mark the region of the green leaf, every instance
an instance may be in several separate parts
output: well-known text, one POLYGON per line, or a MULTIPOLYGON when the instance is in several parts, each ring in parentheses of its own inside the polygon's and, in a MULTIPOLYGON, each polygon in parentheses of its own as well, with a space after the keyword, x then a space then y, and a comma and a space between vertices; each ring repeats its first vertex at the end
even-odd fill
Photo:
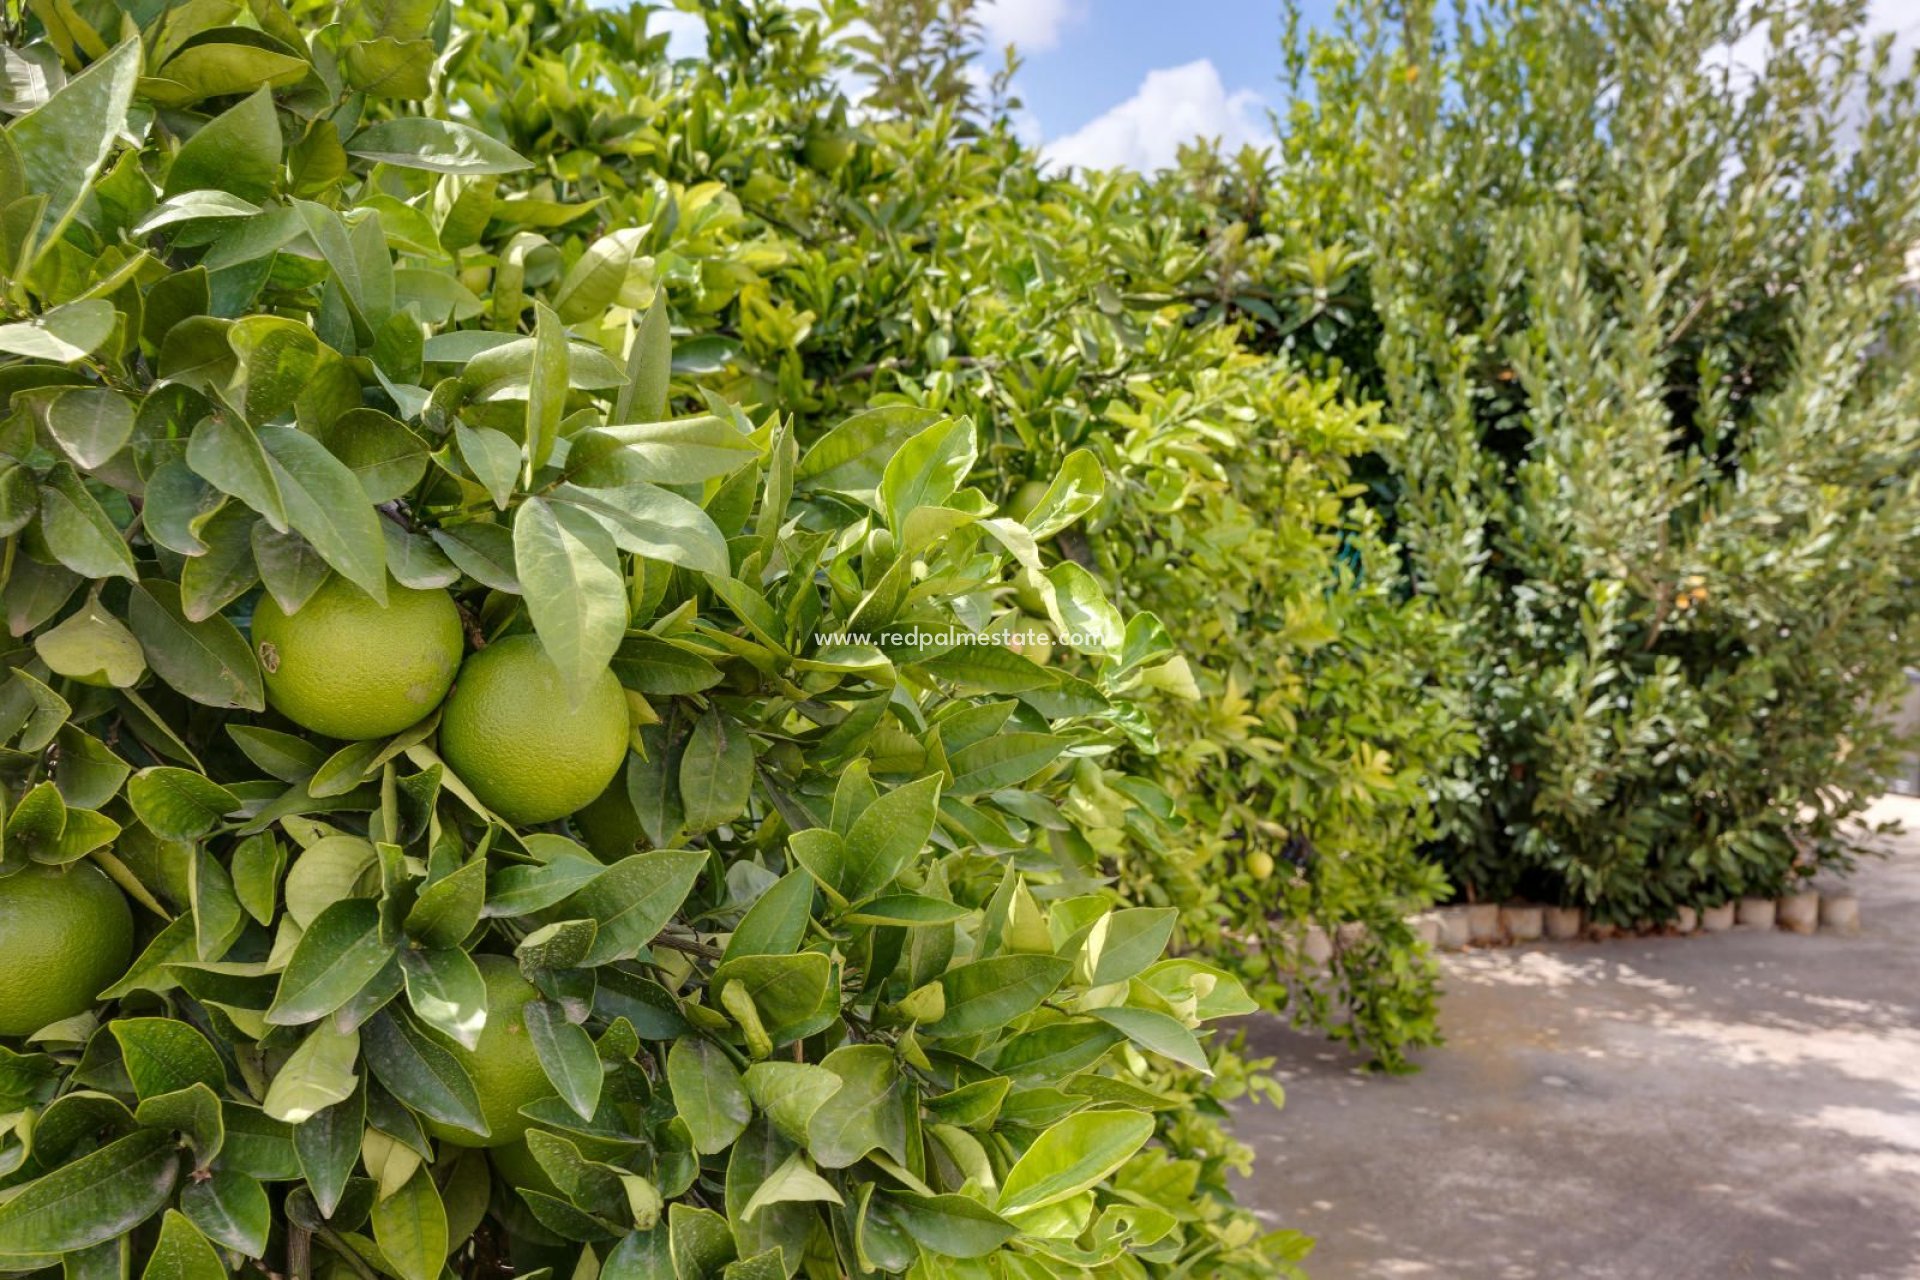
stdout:
POLYGON ((250 645, 229 620, 217 615, 194 621, 185 616, 178 586, 161 578, 144 580, 130 591, 127 619, 155 673, 170 686, 193 701, 212 707, 256 711, 265 709, 263 679, 250 645))
POLYGON ((302 1175, 322 1214, 331 1217, 361 1156, 362 1139, 366 1128, 366 1089, 357 1087, 349 1098, 321 1109, 293 1129, 293 1141, 302 1175))
POLYGON ((1024 521, 1036 541, 1043 541, 1055 535, 1095 509, 1105 495, 1105 473, 1093 451, 1083 448, 1074 450, 1062 463, 1061 468, 1024 521))
POLYGON ((523 1012, 528 1036, 548 1078, 561 1098, 584 1120, 591 1120, 599 1103, 604 1073, 601 1061, 591 1038, 583 1028, 571 1022, 551 1003, 541 1000, 527 1003, 523 1012))
POLYGON ((299 1025, 317 1020, 342 1007, 393 959, 394 947, 381 940, 379 904, 367 899, 346 899, 330 905, 309 925, 294 948, 265 1018, 271 1025, 299 1025))
POLYGON ((164 1213, 160 1232, 142 1274, 142 1280, 226 1280, 228 1273, 213 1245, 191 1220, 178 1211, 170 1209, 164 1213))
MULTIPOLYGON (((205 1178, 193 1179, 180 1193, 180 1209, 211 1241, 255 1260, 265 1255, 271 1227, 271 1207, 265 1190, 255 1177, 231 1168, 215 1168, 205 1178)), ((230 1130, 228 1152, 235 1138, 230 1130)))
POLYGON ((1047 569, 1046 576, 1054 589, 1051 601, 1053 620, 1067 637, 1082 636, 1090 638, 1090 643, 1079 646, 1083 651, 1117 660, 1124 650, 1125 630, 1118 611, 1107 599, 1097 580, 1083 567, 1072 561, 1063 561, 1047 569))
POLYGON ((167 173, 162 198, 212 189, 258 204, 273 195, 281 177, 282 139, 271 93, 263 87, 206 124, 182 145, 167 173))
POLYGON ((814 881, 803 869, 788 873, 766 890, 744 914, 729 939, 722 958, 723 963, 754 955, 784 955, 796 952, 805 940, 814 896, 814 881))
POLYGON ((627 359, 627 384, 617 393, 612 421, 617 423, 652 422, 664 417, 668 408, 671 370, 671 332, 665 290, 657 289, 633 336, 627 359))
POLYGON ((1125 1037, 1119 1030, 1100 1022, 1076 1020, 1049 1024, 1016 1034, 1002 1044, 993 1061, 996 1070, 1009 1077, 1049 1082, 1063 1079, 1094 1064, 1125 1037))
POLYGON ((423 1022, 470 1050, 476 1047, 487 1016, 485 983, 472 957, 457 947, 436 949, 405 948, 400 952, 406 992, 410 1006, 423 1022))
POLYGON ((472 1079, 452 1053, 415 1028, 409 1020, 390 1009, 375 1016, 365 1027, 365 1053, 368 1066, 376 1078, 400 1101, 426 1117, 485 1137, 489 1132, 472 1079))
POLYGON ((1177 908, 1131 908, 1111 912, 1095 923, 1088 936, 1086 947, 1090 986, 1101 986, 1131 978, 1159 959, 1171 937, 1178 914, 1177 908))
POLYGON ((1093 1016, 1121 1031, 1138 1046, 1209 1076, 1212 1070, 1204 1052, 1193 1032, 1173 1017, 1156 1010, 1120 1006, 1093 1010, 1093 1016))
POLYGON ((476 857, 422 890, 405 919, 404 928, 408 935, 426 946, 442 948, 459 946, 478 924, 485 905, 487 889, 487 866, 485 857, 476 857))
POLYGON ((935 423, 911 436, 887 464, 878 490, 890 526, 897 534, 905 528, 908 515, 917 509, 943 505, 962 485, 977 456, 975 433, 970 419, 953 419, 935 423))
POLYGON ((1052 734, 1018 731, 998 734, 953 753, 950 763, 955 779, 950 793, 956 796, 970 796, 1012 787, 1028 779, 1060 756, 1068 744, 1064 738, 1052 734))
POLYGON ((953 923, 971 914, 969 909, 948 901, 912 894, 896 894, 867 900, 850 908, 842 918, 849 923, 905 926, 909 927, 953 923))
POLYGON ((146 673, 146 663, 138 640, 94 598, 55 627, 34 637, 34 650, 52 673, 100 687, 133 688, 146 673))
POLYGON ((707 859, 705 852, 694 850, 663 850, 635 854, 613 865, 567 899, 559 911, 566 918, 592 918, 599 927, 594 946, 582 965, 592 967, 631 957, 654 938, 685 900, 707 859))
POLYGON ((902 1191, 889 1193, 885 1200, 905 1229, 921 1247, 931 1253, 958 1258, 975 1258, 990 1255, 1018 1233, 1016 1227, 978 1201, 959 1194, 925 1195, 902 1191))
POLYGON ((733 821, 746 811, 753 782, 753 749, 744 728, 721 717, 717 711, 709 710, 696 724, 681 758, 679 781, 686 831, 697 834, 709 831, 733 821))
POLYGON ((454 440, 462 462, 488 493, 497 508, 504 511, 508 506, 521 473, 521 448, 504 432, 483 426, 470 426, 456 419, 454 426, 454 440))
POLYGON ((668 1226, 674 1270, 677 1276, 689 1280, 711 1276, 735 1256, 735 1249, 731 1230, 724 1216, 716 1212, 685 1203, 674 1203, 668 1209, 668 1226))
POLYGON ((1125 1164, 1154 1134, 1154 1120, 1150 1115, 1128 1111, 1085 1111, 1064 1119, 1042 1133, 1011 1168, 1001 1186, 996 1209, 1004 1216, 1026 1212, 1065 1200, 1098 1184, 1125 1164))
POLYGON ((438 1189, 428 1169, 421 1166, 398 1191, 374 1204, 372 1212, 373 1234, 382 1254, 401 1280, 439 1280, 449 1247, 447 1216, 438 1189))
POLYGON ((369 503, 358 478, 320 442, 290 427, 266 426, 257 431, 286 509, 287 523, 300 533, 327 564, 357 585, 382 606, 386 603, 385 540, 380 530, 380 518, 369 503))
POLYGON ((143 1130, 119 1139, 24 1186, 0 1207, 0 1255, 48 1255, 80 1250, 121 1235, 148 1219, 170 1200, 180 1165, 172 1134, 156 1130, 143 1130))
POLYGON ((224 1143, 223 1113, 220 1099, 205 1082, 196 1082, 183 1088, 144 1099, 136 1106, 135 1117, 142 1126, 176 1131, 184 1136, 195 1157, 196 1173, 204 1171, 218 1156, 224 1143))
POLYGON ((709 1041, 689 1035, 676 1040, 668 1054, 667 1075, 676 1110, 689 1129, 695 1151, 707 1156, 727 1149, 744 1130, 752 1114, 751 1103, 738 1073, 723 1049, 709 1041))
POLYGON ((529 162, 503 144, 473 128, 451 121, 423 118, 404 118, 379 122, 357 133, 346 146, 349 154, 395 166, 451 174, 496 174, 514 172, 531 167, 529 162))
POLYGON ((423 478, 429 464, 429 452, 424 441, 399 420, 378 410, 364 407, 352 409, 313 431, 314 436, 359 479, 366 501, 375 505, 404 498, 423 478))
POLYGON ((879 797, 860 814, 846 834, 841 862, 840 892, 851 901, 863 899, 890 885, 927 843, 937 815, 942 782, 937 774, 895 789, 879 797))
POLYGON ((1187 1000, 1193 1000, 1195 1016, 1204 1021, 1225 1017, 1243 1016, 1255 1012, 1258 1006, 1247 993, 1239 979, 1219 968, 1188 958, 1176 958, 1162 961, 1150 967, 1139 980, 1172 1003, 1179 1004, 1187 1000))
POLYGON ((467 523, 433 529, 430 536, 460 570, 492 589, 515 595, 521 594, 522 588, 516 570, 512 533, 503 526, 481 522, 467 523))
POLYGON ((946 996, 944 1016, 924 1029, 927 1034, 940 1037, 965 1035, 1003 1026, 1034 1009, 1061 984, 1073 966, 1068 961, 1047 955, 1006 955, 964 964, 947 971, 940 979, 946 996))
POLYGON ((245 929, 245 918, 228 870, 209 849, 202 845, 193 851, 190 903, 195 922, 196 950, 200 959, 210 961, 221 960, 245 929))
POLYGON ((753 1103, 791 1140, 804 1144, 812 1116, 842 1085, 841 1078, 821 1065, 771 1061, 751 1064, 744 1075, 744 1085, 753 1103))
POLYGON ((648 483, 636 482, 610 488, 585 488, 567 483, 554 491, 554 498, 592 514, 607 530, 622 550, 703 573, 724 575, 731 570, 726 542, 709 513, 678 495, 648 483))
POLYGON ((731 983, 739 983, 751 999, 768 1031, 777 1036, 781 1031, 808 1023, 819 1011, 833 979, 833 967, 829 957, 817 951, 788 955, 753 955, 727 961, 717 967, 709 982, 710 991, 723 991, 731 983))
POLYGON ((274 469, 258 437, 247 425, 218 412, 200 421, 193 429, 185 456, 189 468, 222 492, 237 498, 268 521, 276 529, 284 532, 288 528, 285 504, 274 469))
POLYGON ((30 320, 0 325, 0 351, 33 359, 69 364, 82 359, 100 347, 113 333, 119 316, 112 304, 102 299, 89 299, 54 308, 30 320))
POLYGON ((237 320, 227 329, 227 340, 236 357, 236 371, 225 398, 238 403, 248 421, 259 425, 287 415, 323 368, 322 346, 312 330, 289 318, 269 315, 252 315, 237 320))
MULTIPOLYGON (((293 531, 277 532, 263 519, 252 521, 248 539, 251 556, 262 584, 285 613, 297 613, 331 576, 331 569, 304 537, 293 531)), ((187 568, 193 569, 201 561, 190 561, 187 568)))
POLYGON ((262 32, 248 28, 228 27, 200 31, 143 84, 142 93, 165 107, 183 107, 210 98, 249 93, 261 87, 283 87, 293 85, 310 74, 311 67, 291 49, 262 32))
POLYGON ((741 1212, 742 1221, 750 1221, 763 1209, 773 1204, 816 1202, 843 1204, 843 1200, 837 1190, 808 1165, 803 1152, 796 1150, 757 1187, 741 1212))
POLYGON ((565 329, 559 317, 544 304, 535 302, 536 321, 525 428, 526 465, 523 473, 530 489, 535 473, 548 461, 558 437, 560 424, 565 414, 565 402, 569 384, 569 354, 565 329))
POLYGON ((48 548, 60 563, 85 578, 123 577, 130 581, 138 581, 133 559, 120 531, 96 501, 77 472, 63 461, 51 469, 39 491, 41 532, 48 548))
POLYGON ((220 1059, 210 1043, 197 1029, 187 1023, 165 1018, 115 1019, 108 1027, 121 1048, 123 1062, 140 1100, 187 1087, 198 1081, 217 1091, 224 1089, 227 1075, 220 1059))
MULTIPOLYGON (((129 38, 67 82, 49 100, 9 124, 6 135, 23 163, 26 191, 48 197, 36 236, 41 251, 58 239, 80 207, 127 121, 127 115, 141 67, 141 44, 138 38, 129 38)), ((21 354, 37 354, 6 345, 7 327, 0 328, 0 347, 21 354)), ((73 359, 77 357, 46 356, 53 359, 73 359)))
POLYGON ((90 471, 102 466, 125 446, 132 435, 135 423, 135 407, 126 397, 105 388, 84 387, 61 390, 45 404, 45 423, 48 433, 77 467, 90 471))
POLYGON ((864 411, 840 423, 818 439, 801 458, 796 477, 812 482, 813 487, 846 492, 870 491, 877 489, 889 461, 908 438, 942 420, 939 410, 909 405, 891 405, 864 411))
POLYGON ((529 613, 542 645, 577 702, 601 677, 618 648, 628 622, 628 596, 615 549, 604 528, 588 516, 537 497, 527 499, 516 512, 513 528, 514 559, 529 613))
POLYGON ((906 1164, 910 1126, 909 1085, 888 1047, 865 1043, 835 1049, 821 1065, 840 1079, 842 1085, 809 1117, 806 1146, 821 1167, 846 1168, 876 1149, 886 1152, 898 1163, 906 1164))
POLYGON ((625 286, 635 252, 648 234, 649 228, 628 226, 604 235, 591 243, 567 272, 554 295, 554 309, 561 322, 576 323, 598 317, 614 304, 625 286))
POLYGON ((680 647, 644 634, 628 634, 622 641, 612 662, 612 671, 626 688, 648 695, 669 695, 701 692, 720 683, 724 677, 720 670, 705 659, 680 647))
POLYGON ((690 485, 733 474, 759 457, 760 448, 731 422, 712 413, 685 418, 601 427, 574 438, 568 468, 576 482, 588 487, 617 487, 623 484, 690 485))
POLYGON ((605 865, 586 855, 559 856, 547 863, 534 866, 517 865, 505 867, 492 875, 489 882, 489 895, 482 915, 491 918, 531 915, 561 902, 606 871, 605 865))
POLYGON ((214 830, 222 818, 241 809, 239 797, 200 774, 181 768, 154 766, 135 773, 127 783, 127 798, 136 816, 150 831, 166 840, 194 841, 214 830))

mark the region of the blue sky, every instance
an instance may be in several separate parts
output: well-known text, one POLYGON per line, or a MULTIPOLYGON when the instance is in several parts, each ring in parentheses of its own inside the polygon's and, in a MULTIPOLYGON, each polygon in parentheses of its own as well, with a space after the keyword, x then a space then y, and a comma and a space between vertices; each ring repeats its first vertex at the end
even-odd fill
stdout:
MULTIPOLYGON (((1030 114, 1027 129, 1060 160, 1102 167, 1125 163, 1144 168, 1170 162, 1179 143, 1200 133, 1223 137, 1230 143, 1260 140, 1269 134, 1265 111, 1281 102, 1281 0, 1050 0, 988 0, 980 9, 990 44, 1016 43, 1025 59, 1015 87, 1030 114)), ((1308 0, 1304 13, 1309 22, 1325 21, 1333 0, 1308 0)))
MULTIPOLYGON (((1230 151, 1242 143, 1262 144, 1272 137, 1267 111, 1282 105, 1281 0, 982 0, 978 11, 992 55, 983 64, 998 68, 1000 47, 1013 42, 1024 59, 1013 89, 1024 105, 1018 119, 1022 132, 1058 163, 1097 168, 1125 166, 1146 170, 1173 163, 1179 146, 1199 135, 1223 139, 1230 151)), ((1920 46, 1920 0, 1865 0, 1870 29, 1895 33, 1898 56, 1907 58, 1920 46)), ((667 11, 655 15, 655 25, 676 32, 675 56, 697 56, 703 28, 692 14, 667 11)), ((1301 0, 1303 22, 1310 27, 1330 23, 1337 0, 1301 0)), ((1757 34, 1727 52, 1749 66, 1764 61, 1764 41, 1757 34)))

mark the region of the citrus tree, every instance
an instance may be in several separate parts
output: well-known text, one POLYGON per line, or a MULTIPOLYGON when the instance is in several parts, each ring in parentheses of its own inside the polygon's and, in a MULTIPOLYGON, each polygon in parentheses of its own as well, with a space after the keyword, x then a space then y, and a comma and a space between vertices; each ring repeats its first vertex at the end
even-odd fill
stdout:
POLYGON ((1123 616, 1090 574, 1037 551, 1099 503, 1099 481, 1070 467, 1017 519, 968 484, 981 444, 973 421, 929 405, 851 414, 802 445, 787 414, 686 394, 671 336, 674 287, 635 246, 697 238, 718 191, 657 191, 656 220, 589 239, 533 231, 568 216, 563 165, 444 114, 451 10, 396 2, 321 8, 265 1, 127 10, 87 1, 7 9, 9 112, 0 140, 0 597, 12 639, 0 701, 5 820, 0 856, 1 1268, 199 1278, 250 1268, 290 1277, 558 1272, 591 1278, 1285 1273, 1301 1245, 1232 1208, 1221 1158, 1180 1143, 1181 1081, 1208 1069, 1202 1027, 1254 1007, 1234 978, 1196 959, 1162 959, 1175 912, 1129 905, 1059 849, 1084 828, 1165 818, 1151 785, 1072 797, 1072 784, 1144 723, 1126 691, 1174 653, 1152 615, 1123 616), (1040 573, 1088 656, 1072 673, 1033 660, 1001 595, 1014 572, 1040 573))
MULTIPOLYGON (((1103 768, 1082 762, 1073 793, 1101 812, 1105 788, 1147 775, 1173 796, 1177 824, 1114 823, 1092 829, 1079 857, 1120 877, 1136 900, 1180 907, 1176 946, 1232 966, 1260 1002, 1356 1039, 1387 1065, 1433 1037, 1432 973, 1404 918, 1443 891, 1437 870, 1416 851, 1432 829, 1422 775, 1462 744, 1459 715, 1423 688, 1419 652, 1434 643, 1429 612, 1406 599, 1394 552, 1357 496, 1356 468, 1393 433, 1377 412, 1289 362, 1249 351, 1240 317, 1213 304, 1214 247, 1196 240, 1216 212, 1176 179, 1054 174, 953 68, 967 60, 965 5, 791 7, 773 0, 707 5, 706 59, 672 62, 634 15, 566 3, 537 5, 530 24, 509 4, 463 4, 457 21, 473 38, 453 65, 449 94, 525 152, 562 156, 572 202, 545 237, 591 241, 609 207, 657 228, 638 248, 662 277, 687 283, 682 369, 716 391, 788 406, 804 440, 872 404, 924 405, 972 417, 983 429, 973 481, 1018 513, 1069 463, 1103 475, 1103 499, 1087 520, 1040 542, 1045 565, 1081 564, 1121 603, 1157 613, 1183 658, 1130 688, 1154 722, 1103 768), (655 214, 670 191, 701 229, 698 245, 667 243, 655 214), (1303 962, 1296 945, 1310 923, 1343 940, 1331 971, 1303 962), (848 78, 878 87, 853 108, 848 78)), ((1041 631, 1063 633, 1046 581, 1022 567, 1002 595, 1041 631)), ((1088 656, 1061 642, 1053 660, 1074 670, 1088 656)))

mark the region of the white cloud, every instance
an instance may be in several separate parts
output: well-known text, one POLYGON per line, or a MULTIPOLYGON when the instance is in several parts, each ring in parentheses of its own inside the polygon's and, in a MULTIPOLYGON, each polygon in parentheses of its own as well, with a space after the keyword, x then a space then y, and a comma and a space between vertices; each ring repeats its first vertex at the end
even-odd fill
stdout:
POLYGON ((665 32, 668 36, 667 55, 669 59, 704 58, 706 54, 706 23, 699 15, 671 8, 653 9, 648 16, 648 30, 651 35, 665 32))
POLYGON ((1040 52, 1056 47, 1065 29, 1087 16, 1086 0, 987 0, 974 12, 982 27, 983 42, 995 55, 1009 43, 1016 44, 1022 53, 1040 52))
POLYGON ((1230 153, 1246 143, 1259 144, 1271 135, 1261 95, 1246 88, 1229 93, 1212 61, 1203 59, 1180 66, 1149 71, 1134 95, 1071 134, 1045 146, 1045 158, 1060 165, 1104 169, 1124 166, 1144 172, 1174 164, 1180 146, 1198 137, 1219 138, 1230 153))

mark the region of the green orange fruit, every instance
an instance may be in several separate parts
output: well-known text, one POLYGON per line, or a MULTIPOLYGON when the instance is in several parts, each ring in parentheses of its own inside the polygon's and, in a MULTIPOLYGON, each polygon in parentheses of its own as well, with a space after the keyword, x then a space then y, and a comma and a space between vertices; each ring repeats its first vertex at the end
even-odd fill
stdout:
POLYGON ((1036 479, 1029 479, 1021 484, 1007 503, 1006 514, 1013 519, 1023 521, 1036 509, 1050 487, 1047 482, 1036 479))
POLYGON ((133 920, 126 898, 105 874, 90 861, 62 868, 30 864, 0 880, 0 1036, 22 1037, 91 1008, 100 993, 126 971, 133 945, 133 920))
POLYGON ((361 740, 388 736, 415 725, 441 703, 459 668, 464 639, 459 613, 450 595, 442 590, 417 590, 389 581, 385 607, 340 575, 331 576, 296 613, 287 614, 269 593, 261 597, 253 616, 252 639, 265 676, 266 697, 273 708, 302 727, 334 739, 361 740))
POLYGON ((626 757, 630 724, 625 693, 612 672, 603 672, 577 703, 536 636, 518 635, 498 640, 466 659, 438 726, 443 760, 487 807, 512 824, 533 825, 574 814, 603 793, 626 757))
POLYGON ((512 1142, 494 1147, 489 1151, 489 1158, 495 1171, 506 1185, 517 1188, 524 1187, 540 1193, 564 1199, 564 1195, 536 1159, 523 1137, 512 1142))
POLYGON ((540 996, 538 990, 523 977, 514 961, 504 956, 482 955, 474 957, 485 984, 487 996, 487 1019, 474 1047, 471 1051, 436 1029, 426 1032, 452 1053, 473 1081, 489 1132, 485 1137, 444 1122, 429 1120, 426 1127, 437 1137, 455 1146, 497 1148, 521 1141, 531 1121, 520 1114, 520 1107, 556 1093, 538 1058, 524 1020, 526 1005, 540 996))
POLYGON ((621 769, 598 797, 573 815, 571 821, 590 851, 603 862, 614 862, 637 851, 644 834, 629 794, 626 769, 621 769))

